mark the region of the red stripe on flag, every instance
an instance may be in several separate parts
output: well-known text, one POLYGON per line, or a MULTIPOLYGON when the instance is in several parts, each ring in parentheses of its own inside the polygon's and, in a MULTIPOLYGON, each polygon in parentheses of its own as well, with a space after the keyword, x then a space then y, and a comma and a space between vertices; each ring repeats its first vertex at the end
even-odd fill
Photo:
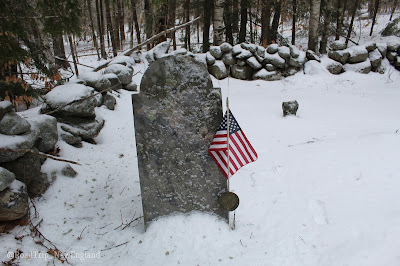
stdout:
POLYGON ((230 139, 234 145, 235 145, 241 156, 246 163, 247 165, 250 161, 247 158, 243 152, 243 149, 241 147, 234 138, 233 136, 230 136, 230 139))

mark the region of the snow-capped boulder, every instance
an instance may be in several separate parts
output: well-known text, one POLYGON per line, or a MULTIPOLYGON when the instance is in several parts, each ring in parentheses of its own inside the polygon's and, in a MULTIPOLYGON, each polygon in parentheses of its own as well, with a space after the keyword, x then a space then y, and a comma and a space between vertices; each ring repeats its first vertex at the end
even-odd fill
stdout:
POLYGON ((230 52, 232 49, 233 48, 232 45, 226 42, 222 43, 220 46, 220 50, 221 48, 222 53, 230 52))
POLYGON ((1 134, 12 135, 17 135, 25 133, 29 131, 31 127, 31 126, 27 120, 21 117, 13 111, 9 111, 11 112, 6 113, 0 121, 0 132, 1 134))
POLYGON ((234 45, 232 49, 232 54, 235 56, 241 53, 244 49, 240 47, 242 46, 239 44, 236 45, 234 45))
POLYGON ((289 47, 283 46, 281 46, 278 48, 278 52, 279 56, 285 59, 290 58, 290 53, 291 55, 289 47))
POLYGON ((368 57, 371 62, 372 68, 374 72, 381 64, 382 60, 382 55, 378 49, 375 49, 375 50, 369 53, 368 57))
POLYGON ((216 59, 221 59, 223 53, 222 52, 220 46, 210 46, 209 52, 210 52, 212 56, 216 59))
MULTIPOLYGON (((151 50, 153 53, 154 60, 156 60, 162 57, 166 54, 167 54, 170 47, 170 41, 165 41, 158 44, 151 50)), ((121 82, 124 84, 122 81, 121 82)))
POLYGON ((57 121, 55 117, 48 115, 37 115, 27 118, 32 127, 31 126, 31 131, 34 136, 36 140, 34 145, 39 151, 44 152, 48 152, 54 148, 58 140, 58 136, 57 121))
POLYGON ((338 50, 330 51, 329 50, 328 57, 336 61, 341 63, 342 64, 346 64, 350 55, 350 54, 349 50, 345 49, 347 50, 338 50))
POLYGON ((272 54, 276 54, 274 53, 278 52, 278 48, 279 48, 278 44, 270 44, 267 48, 267 50, 266 48, 267 53, 272 54))
POLYGON ((28 213, 29 206, 28 201, 28 196, 27 192, 26 187, 23 183, 17 180, 14 180, 9 187, 4 190, 0 192, 0 221, 11 221, 16 220, 24 216, 28 213))
POLYGON ((390 62, 395 62, 397 56, 397 52, 392 51, 388 51, 386 57, 390 62))
POLYGON ((151 50, 147 52, 146 51, 145 58, 148 63, 149 64, 153 63, 155 60, 153 50, 151 50))
POLYGON ((207 65, 212 65, 214 64, 216 59, 212 56, 210 52, 209 51, 206 53, 206 57, 207 65))
POLYGON ((317 61, 313 60, 310 60, 304 64, 304 73, 310 75, 323 75, 330 74, 330 73, 325 67, 325 66, 317 61))
POLYGON ((235 64, 237 60, 236 59, 233 55, 232 52, 228 52, 226 53, 222 56, 222 60, 225 65, 233 65, 235 64))
POLYGON ((138 87, 136 83, 133 81, 132 82, 128 84, 123 86, 123 90, 124 89, 128 91, 137 91, 137 87, 138 87))
POLYGON ((246 61, 249 66, 256 70, 257 70, 262 68, 262 66, 254 56, 249 58, 246 61))
POLYGON ((369 59, 367 58, 368 59, 364 61, 359 63, 353 64, 346 64, 344 67, 345 71, 352 71, 361 73, 366 74, 368 74, 372 69, 371 63, 369 59))
POLYGON ((116 101, 115 97, 111 95, 108 93, 103 96, 103 103, 102 103, 106 108, 110 110, 114 110, 115 109, 116 101))
POLYGON ((238 59, 242 59, 244 60, 251 57, 253 55, 250 51, 243 49, 240 54, 237 54, 236 57, 238 59))
POLYGON ((118 90, 122 89, 122 85, 117 75, 113 73, 109 73, 102 75, 109 80, 111 84, 111 86, 109 88, 113 90, 118 90))
POLYGON ((250 66, 246 65, 245 66, 233 65, 231 69, 231 71, 232 77, 243 80, 247 80, 251 78, 252 76, 253 69, 250 66))
POLYGON ((13 107, 11 102, 9 101, 0 101, 0 120, 2 119, 4 115, 12 110, 12 106, 13 107))
POLYGON ((274 65, 270 64, 266 64, 265 67, 266 70, 268 71, 272 71, 276 70, 276 67, 274 65))
POLYGON ((192 57, 198 62, 202 64, 207 68, 208 64, 207 66, 206 54, 204 53, 194 54, 190 54, 188 53, 187 55, 192 57))
POLYGON ((346 49, 346 43, 344 41, 338 40, 336 40, 330 43, 330 48, 335 51, 342 50, 346 49))
POLYGON ((292 45, 288 45, 288 46, 290 50, 291 57, 296 58, 298 58, 299 57, 301 53, 300 54, 300 50, 298 50, 296 46, 292 45))
POLYGON ((398 38, 394 39, 390 39, 387 44, 387 50, 390 51, 394 51, 398 52, 397 51, 400 47, 400 39, 398 38))
POLYGON ((313 51, 311 50, 307 50, 306 53, 306 58, 309 60, 314 60, 320 62, 321 62, 321 60, 317 54, 313 51))
POLYGON ((140 57, 138 53, 139 52, 134 52, 128 56, 134 59, 135 63, 140 63, 141 61, 140 57))
POLYGON ((257 48, 255 54, 256 55, 262 58, 264 58, 265 54, 265 48, 261 46, 257 46, 257 48))
POLYGON ((216 61, 213 65, 208 67, 209 73, 215 77, 215 78, 219 79, 223 79, 227 77, 228 75, 228 73, 225 64, 220 60, 216 60, 216 61))
POLYGON ((102 119, 98 118, 89 122, 88 121, 84 121, 80 123, 76 120, 75 123, 65 124, 61 124, 61 129, 75 136, 79 137, 83 140, 91 140, 99 134, 104 125, 105 121, 102 119))
POLYGON ((259 79, 269 81, 280 80, 282 77, 280 73, 281 72, 275 71, 268 71, 264 68, 254 73, 253 78, 254 80, 259 79))
POLYGON ((371 52, 375 50, 377 46, 375 42, 369 42, 364 45, 364 46, 368 52, 371 52))
POLYGON ((377 49, 378 49, 382 56, 382 58, 386 58, 387 52, 387 43, 377 43, 376 46, 377 44, 377 49))
MULTIPOLYGON (((51 110, 59 108, 56 113, 68 116, 84 117, 95 118, 95 109, 97 102, 93 97, 89 97, 94 94, 94 90, 90 87, 80 84, 67 84, 58 86, 45 95, 45 98, 48 106, 51 110)), ((120 65, 123 67, 128 69, 130 68, 120 65)))
POLYGON ((349 57, 348 62, 352 64, 357 63, 359 63, 365 61, 368 57, 368 52, 366 48, 362 46, 354 46, 350 48, 349 49, 349 57))
POLYGON ((336 75, 342 73, 344 70, 343 65, 340 63, 327 57, 323 57, 321 60, 321 62, 325 67, 331 74, 335 74, 336 75))
POLYGON ((271 64, 279 68, 284 68, 285 66, 285 60, 281 57, 280 57, 278 53, 271 54, 269 53, 265 53, 264 63, 267 64, 271 64))
MULTIPOLYGON (((0 143, 0 148, 7 149, 29 149, 33 147, 36 141, 37 137, 34 131, 29 131, 28 133, 20 135, 1 135, 2 140, 0 143)), ((0 151, 0 163, 12 161, 24 155, 24 153, 19 153, 7 151, 0 151)))
POLYGON ((253 44, 242 43, 240 44, 242 48, 251 52, 251 53, 255 53, 257 49, 257 45, 253 44))
POLYGON ((0 192, 6 189, 15 179, 15 174, 6 169, 2 167, 0 167, 0 192))
POLYGON ((245 66, 246 64, 246 60, 239 59, 239 61, 238 59, 236 64, 240 66, 245 66))
POLYGON ((85 81, 86 85, 91 87, 95 89, 97 91, 102 91, 109 88, 111 86, 111 82, 99 72, 84 72, 79 75, 79 79, 85 81))
POLYGON ((303 67, 303 66, 306 61, 306 53, 302 51, 299 51, 299 56, 297 58, 291 57, 288 64, 293 67, 299 68, 303 67))
POLYGON ((122 65, 116 64, 114 65, 109 65, 104 71, 105 74, 109 73, 113 73, 117 75, 120 82, 124 85, 129 84, 132 80, 133 70, 130 68, 122 65))

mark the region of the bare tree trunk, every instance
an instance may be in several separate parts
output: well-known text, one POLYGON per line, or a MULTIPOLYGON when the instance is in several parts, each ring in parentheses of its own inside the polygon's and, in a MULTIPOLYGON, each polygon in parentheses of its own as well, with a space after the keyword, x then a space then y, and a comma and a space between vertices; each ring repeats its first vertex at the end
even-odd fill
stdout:
POLYGON ((112 25, 113 27, 112 34, 114 34, 114 38, 116 42, 116 46, 118 50, 121 50, 120 34, 119 17, 118 10, 117 5, 118 7, 118 2, 112 1, 111 8, 112 19, 113 23, 112 25))
POLYGON ((141 43, 140 31, 139 26, 137 15, 136 5, 135 0, 131 0, 132 16, 136 33, 136 36, 138 44, 141 43))
POLYGON ((247 23, 248 9, 247 11, 248 5, 248 0, 241 0, 241 15, 240 24, 239 39, 239 43, 245 42, 247 29, 247 23))
POLYGON ((100 46, 101 56, 103 59, 107 59, 107 55, 105 49, 105 45, 104 34, 105 32, 104 27, 103 8, 102 0, 95 0, 96 2, 97 21, 98 25, 100 41, 100 46))
POLYGON ((210 46, 209 36, 210 34, 210 30, 211 16, 213 1, 211 0, 204 0, 203 10, 204 14, 204 18, 203 35, 203 51, 204 53, 208 51, 210 46))
POLYGON ((233 0, 232 17, 232 32, 234 33, 238 33, 239 31, 239 20, 238 22, 239 16, 239 0, 235 0, 234 2, 233 0))
POLYGON ((337 26, 336 31, 335 40, 339 40, 341 31, 342 31, 341 18, 341 13, 342 15, 341 8, 341 0, 337 0, 337 9, 336 13, 337 17, 337 26))
POLYGON ((379 4, 380 2, 379 0, 375 0, 375 4, 374 9, 373 19, 370 32, 370 36, 372 36, 373 30, 374 25, 375 25, 377 13, 379 8, 379 4))
POLYGON ((296 28, 297 12, 297 0, 292 0, 292 7, 293 11, 292 18, 292 42, 291 40, 292 45, 295 45, 296 28))
POLYGON ((63 36, 61 35, 52 35, 53 45, 54 54, 55 58, 55 63, 57 68, 62 68, 66 69, 70 68, 70 66, 68 62, 62 60, 56 59, 58 58, 56 57, 61 58, 66 60, 65 49, 64 45, 63 36))
POLYGON ((320 43, 320 47, 319 52, 322 54, 326 54, 327 52, 327 46, 328 38, 330 33, 329 26, 331 22, 331 15, 333 7, 331 1, 324 1, 325 4, 326 5, 321 8, 324 19, 323 27, 322 31, 322 35, 320 43))
MULTIPOLYGON (((153 20, 152 13, 150 7, 150 0, 144 0, 144 6, 145 24, 145 30, 146 38, 149 39, 151 38, 152 34, 152 28, 153 20)), ((151 48, 151 43, 147 44, 147 50, 150 50, 151 48)))
POLYGON ((224 7, 224 20, 226 35, 226 41, 231 44, 233 44, 233 37, 232 18, 232 14, 233 16, 232 9, 232 0, 225 0, 224 7))
POLYGON ((118 9, 118 17, 120 30, 119 28, 120 35, 120 39, 121 47, 123 50, 123 46, 125 41, 125 24, 124 7, 124 1, 119 0, 117 1, 118 9))
POLYGON ((271 0, 263 0, 262 4, 261 19, 261 42, 262 46, 266 47, 269 43, 268 42, 268 37, 270 29, 271 11, 271 0))
POLYGON ((224 4, 224 0, 216 0, 215 3, 214 14, 214 18, 213 37, 213 41, 214 45, 219 45, 223 43, 223 29, 224 31, 223 24, 223 20, 224 4))
POLYGON ((90 25, 92 32, 92 37, 95 49, 96 49, 97 57, 98 55, 98 60, 100 60, 100 55, 98 47, 97 39, 94 27, 93 18, 91 8, 91 0, 86 0, 86 1, 88 8, 89 17, 90 21, 90 25))
MULTIPOLYGON (((176 15, 176 0, 169 0, 169 12, 168 21, 169 27, 173 27, 175 25, 176 15)), ((171 32, 169 36, 170 40, 171 38, 173 42, 173 49, 176 50, 176 39, 175 32, 171 32)))
POLYGON ((397 4, 398 0, 395 0, 392 8, 391 15, 389 20, 391 21, 396 9, 397 4))
POLYGON ((359 0, 356 0, 354 4, 353 13, 352 11, 352 16, 348 31, 345 43, 346 43, 346 47, 348 44, 348 42, 351 36, 354 21, 357 10, 358 10, 359 0))
POLYGON ((113 51, 113 55, 114 57, 117 56, 118 53, 117 52, 118 48, 117 47, 115 32, 113 28, 111 16, 110 5, 109 1, 107 0, 105 3, 106 16, 107 22, 107 27, 109 34, 111 38, 111 42, 113 51))
POLYGON ((274 15, 272 23, 271 28, 268 35, 267 36, 267 42, 268 44, 272 43, 276 43, 277 31, 278 30, 281 13, 282 0, 277 0, 275 1, 274 10, 274 15))
POLYGON ((310 16, 309 25, 308 49, 313 51, 316 52, 318 51, 318 31, 320 12, 320 6, 321 0, 311 0, 310 16))
MULTIPOLYGON (((189 51, 191 50, 190 35, 190 25, 187 25, 185 29, 185 43, 186 47, 189 51)), ((190 0, 185 0, 184 4, 185 6, 185 22, 189 22, 190 20, 190 0)))
POLYGON ((71 53, 73 60, 75 71, 76 76, 77 76, 78 78, 79 74, 77 63, 76 56, 74 51, 75 49, 74 50, 74 45, 71 35, 68 35, 68 41, 69 39, 71 53))

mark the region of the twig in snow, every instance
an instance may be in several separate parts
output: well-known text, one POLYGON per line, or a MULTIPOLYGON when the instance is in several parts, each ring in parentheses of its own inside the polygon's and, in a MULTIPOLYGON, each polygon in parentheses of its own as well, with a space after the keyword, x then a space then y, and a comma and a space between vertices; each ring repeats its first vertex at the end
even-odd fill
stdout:
POLYGON ((122 194, 126 187, 126 185, 120 193, 120 196, 122 194))
POLYGON ((304 143, 303 143, 288 145, 288 147, 298 146, 299 145, 310 144, 314 143, 318 141, 320 141, 320 139, 314 138, 313 139, 313 140, 308 141, 304 143))
POLYGON ((300 235, 299 237, 302 241, 305 245, 306 244, 304 240, 300 235))
POLYGON ((62 159, 56 157, 41 153, 41 152, 35 150, 29 149, 20 149, 16 150, 12 149, 0 148, 0 151, 12 152, 17 153, 25 153, 29 152, 40 157, 44 157, 49 158, 53 160, 61 161, 71 163, 71 164, 82 165, 79 163, 74 161, 62 159))
POLYGON ((86 225, 85 228, 81 231, 80 236, 76 239, 81 240, 82 239, 82 235, 84 231, 87 227, 86 225))
POLYGON ((128 241, 125 242, 120 244, 116 246, 111 247, 106 249, 102 249, 101 251, 105 251, 115 248, 119 247, 128 243, 130 242, 128 241))

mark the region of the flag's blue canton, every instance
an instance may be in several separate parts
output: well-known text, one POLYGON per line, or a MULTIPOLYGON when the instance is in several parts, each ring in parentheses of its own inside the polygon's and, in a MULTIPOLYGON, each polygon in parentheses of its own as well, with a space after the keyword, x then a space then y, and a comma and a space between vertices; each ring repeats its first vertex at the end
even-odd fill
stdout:
MULTIPOLYGON (((230 110, 229 113, 229 135, 232 135, 241 129, 239 125, 230 110)), ((225 113, 225 115, 222 122, 221 123, 219 130, 227 130, 227 116, 225 113)))

